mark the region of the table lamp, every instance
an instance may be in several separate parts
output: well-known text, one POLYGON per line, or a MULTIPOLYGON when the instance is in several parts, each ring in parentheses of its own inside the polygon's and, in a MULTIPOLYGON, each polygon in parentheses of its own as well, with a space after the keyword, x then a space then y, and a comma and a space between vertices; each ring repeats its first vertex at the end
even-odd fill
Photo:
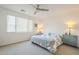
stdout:
POLYGON ((70 36, 72 30, 73 30, 75 23, 74 21, 68 21, 67 24, 67 28, 70 36))

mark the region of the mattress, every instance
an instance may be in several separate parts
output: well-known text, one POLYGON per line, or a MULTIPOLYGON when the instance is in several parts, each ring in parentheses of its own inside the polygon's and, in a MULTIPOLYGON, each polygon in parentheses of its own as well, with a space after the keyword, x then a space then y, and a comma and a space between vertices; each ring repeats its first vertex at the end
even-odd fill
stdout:
POLYGON ((60 37, 53 36, 45 35, 33 35, 31 39, 33 43, 35 43, 41 46, 42 47, 46 48, 49 52, 54 53, 57 51, 57 47, 61 45, 62 43, 62 41, 60 37))

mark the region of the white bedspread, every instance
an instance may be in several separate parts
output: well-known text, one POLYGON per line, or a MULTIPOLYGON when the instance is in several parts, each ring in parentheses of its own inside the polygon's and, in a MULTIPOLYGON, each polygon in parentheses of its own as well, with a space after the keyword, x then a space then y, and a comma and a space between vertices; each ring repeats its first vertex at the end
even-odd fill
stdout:
POLYGON ((43 34, 45 35, 35 35, 31 37, 33 38, 31 38, 33 43, 35 43, 49 50, 50 52, 55 53, 57 49, 58 46, 62 44, 62 42, 61 38, 53 35, 51 36, 47 35, 43 34))

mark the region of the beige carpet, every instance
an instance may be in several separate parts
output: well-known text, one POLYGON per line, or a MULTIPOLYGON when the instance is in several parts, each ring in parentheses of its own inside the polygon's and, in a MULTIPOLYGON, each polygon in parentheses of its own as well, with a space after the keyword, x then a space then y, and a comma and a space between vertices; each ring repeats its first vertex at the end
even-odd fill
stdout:
MULTIPOLYGON (((0 55, 54 55, 50 53, 46 50, 36 45, 31 43, 31 41, 24 41, 26 42, 22 42, 15 44, 9 45, 1 47, 0 48, 0 55)), ((70 47, 72 46, 63 45, 59 47, 57 52, 55 53, 57 54, 62 55, 65 54, 63 55, 68 54, 74 54, 79 55, 79 49, 78 48, 70 47)))
POLYGON ((62 46, 58 47, 58 49, 56 53, 56 54, 61 55, 79 55, 79 48, 74 47, 67 45, 60 45, 62 46))

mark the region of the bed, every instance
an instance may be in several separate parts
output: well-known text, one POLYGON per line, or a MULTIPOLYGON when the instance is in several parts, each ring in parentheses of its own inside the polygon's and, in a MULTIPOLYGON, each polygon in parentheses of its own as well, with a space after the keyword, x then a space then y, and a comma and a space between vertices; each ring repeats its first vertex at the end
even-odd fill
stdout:
POLYGON ((44 48, 48 50, 49 52, 54 53, 57 51, 57 47, 61 45, 63 43, 61 37, 56 35, 50 35, 46 34, 43 34, 39 35, 33 35, 31 39, 32 43, 38 44, 39 45, 44 48))

